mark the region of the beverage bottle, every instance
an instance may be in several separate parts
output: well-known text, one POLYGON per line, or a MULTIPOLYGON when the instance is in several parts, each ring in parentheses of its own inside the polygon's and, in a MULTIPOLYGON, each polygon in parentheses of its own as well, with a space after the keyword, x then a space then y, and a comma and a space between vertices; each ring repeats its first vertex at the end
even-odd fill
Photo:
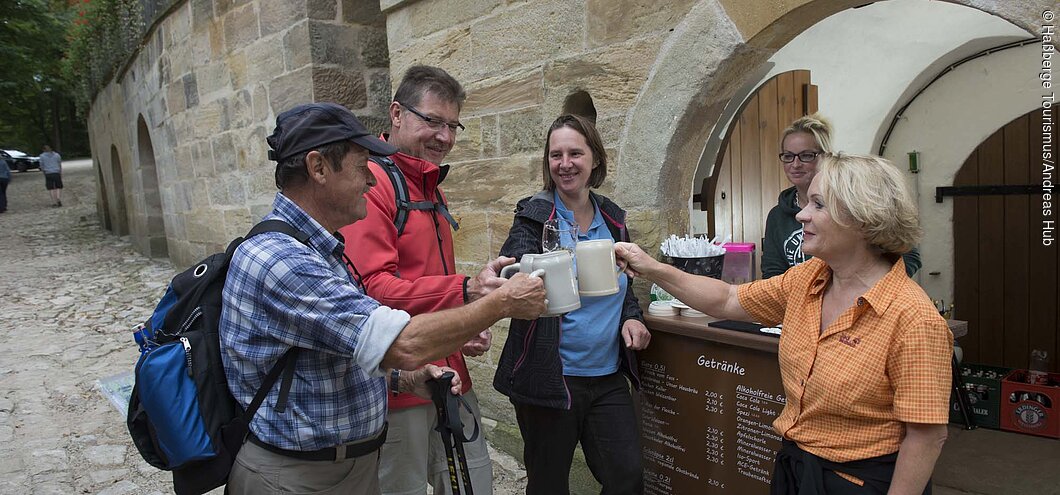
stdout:
POLYGON ((1036 349, 1031 351, 1030 361, 1027 376, 1027 383, 1039 385, 1047 385, 1048 381, 1048 351, 1036 349))

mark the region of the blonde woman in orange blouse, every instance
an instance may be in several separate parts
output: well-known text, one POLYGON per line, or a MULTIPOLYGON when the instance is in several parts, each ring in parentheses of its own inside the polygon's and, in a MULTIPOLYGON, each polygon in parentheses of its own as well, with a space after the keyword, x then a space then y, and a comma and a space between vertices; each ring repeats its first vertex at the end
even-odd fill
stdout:
POLYGON ((900 171, 886 160, 874 156, 839 155, 820 158, 817 175, 809 186, 809 202, 796 216, 805 231, 803 249, 814 257, 778 276, 738 286, 688 274, 652 259, 634 244, 617 243, 616 253, 634 274, 646 277, 692 307, 716 317, 783 325, 778 356, 787 404, 773 426, 784 439, 774 473, 771 494, 930 494, 930 476, 945 439, 951 374, 952 334, 923 290, 906 276, 900 253, 908 252, 920 237, 917 209, 900 171))

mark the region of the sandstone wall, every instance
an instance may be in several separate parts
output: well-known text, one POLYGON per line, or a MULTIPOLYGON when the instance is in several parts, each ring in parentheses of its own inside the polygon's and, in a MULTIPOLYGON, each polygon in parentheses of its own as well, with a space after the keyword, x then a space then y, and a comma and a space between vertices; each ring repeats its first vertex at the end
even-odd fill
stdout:
MULTIPOLYGON (((125 203, 130 236, 149 255, 150 193, 151 174, 156 174, 161 203, 153 209, 162 211, 169 256, 180 266, 223 248, 228 240, 243 233, 266 212, 276 189, 273 178, 274 164, 268 161, 265 138, 274 128, 275 115, 297 103, 327 99, 344 104, 365 120, 373 130, 382 130, 390 94, 389 61, 383 17, 376 5, 360 0, 194 0, 177 3, 149 32, 141 50, 127 65, 125 70, 97 96, 88 114, 93 153, 101 167, 109 216, 123 215, 118 205, 125 203), (155 156, 155 169, 140 163, 136 122, 141 115, 145 120, 155 156), (118 163, 122 178, 118 182, 113 165, 118 163), (124 183, 124 190, 114 190, 116 182, 124 183)), ((112 217, 111 224, 123 224, 112 217)))

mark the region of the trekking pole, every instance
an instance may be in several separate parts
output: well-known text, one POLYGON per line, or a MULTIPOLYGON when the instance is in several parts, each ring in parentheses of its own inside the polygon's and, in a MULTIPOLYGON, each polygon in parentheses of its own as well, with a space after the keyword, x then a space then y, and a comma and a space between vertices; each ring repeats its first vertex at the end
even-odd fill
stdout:
POLYGON ((463 424, 460 419, 460 409, 461 403, 470 412, 470 408, 461 396, 450 393, 454 372, 445 372, 442 376, 436 379, 432 379, 427 382, 431 386, 432 400, 436 407, 438 418, 436 430, 440 433, 445 449, 452 491, 454 495, 461 495, 460 483, 462 479, 467 495, 473 495, 473 491, 463 443, 474 441, 479 435, 479 425, 475 421, 475 429, 470 438, 466 438, 463 433, 463 424), (460 480, 457 476, 457 464, 459 464, 460 480))

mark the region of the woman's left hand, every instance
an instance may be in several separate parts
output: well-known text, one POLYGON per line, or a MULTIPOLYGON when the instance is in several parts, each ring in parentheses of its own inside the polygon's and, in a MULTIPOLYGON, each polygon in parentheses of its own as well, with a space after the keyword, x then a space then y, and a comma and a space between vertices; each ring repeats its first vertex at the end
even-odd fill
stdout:
POLYGON ((651 339, 651 334, 640 320, 634 319, 628 319, 623 323, 621 332, 626 347, 632 350, 643 350, 648 346, 651 339))

